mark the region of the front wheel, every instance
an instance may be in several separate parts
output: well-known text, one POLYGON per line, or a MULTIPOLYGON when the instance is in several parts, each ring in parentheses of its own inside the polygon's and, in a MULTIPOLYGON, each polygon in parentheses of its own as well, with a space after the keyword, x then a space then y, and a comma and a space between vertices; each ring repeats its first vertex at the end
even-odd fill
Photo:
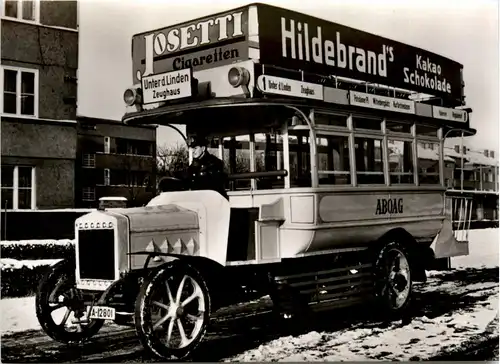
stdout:
POLYGON ((104 320, 90 320, 84 317, 88 314, 81 293, 76 287, 74 263, 72 265, 69 261, 63 260, 51 267, 40 283, 38 289, 36 296, 36 312, 39 323, 48 336, 55 340, 66 343, 78 343, 96 334, 104 324, 104 320))
POLYGON ((157 356, 165 360, 181 360, 191 355, 203 338, 210 320, 211 308, 211 299, 206 283, 198 271, 189 265, 172 262, 161 268, 154 274, 147 278, 141 287, 136 303, 135 320, 136 330, 143 346, 157 356))
POLYGON ((383 313, 391 316, 400 315, 407 311, 410 304, 412 293, 412 279, 409 254, 407 249, 401 244, 397 242, 390 242, 383 247, 376 258, 375 269, 375 291, 377 300, 383 313))

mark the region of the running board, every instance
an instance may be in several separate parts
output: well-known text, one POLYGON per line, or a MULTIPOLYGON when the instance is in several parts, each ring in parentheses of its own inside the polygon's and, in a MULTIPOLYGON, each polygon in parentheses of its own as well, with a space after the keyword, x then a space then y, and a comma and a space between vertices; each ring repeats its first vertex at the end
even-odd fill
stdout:
POLYGON ((365 303, 374 296, 368 295, 364 295, 366 296, 355 297, 343 299, 329 300, 324 301, 320 302, 313 302, 309 303, 309 306, 312 311, 317 312, 343 308, 350 307, 356 305, 360 305, 365 303))
POLYGON ((373 294, 373 281, 372 264, 361 264, 326 270, 311 272, 307 272, 289 275, 282 275, 274 277, 278 295, 282 297, 282 304, 286 307, 293 306, 293 300, 297 299, 309 305, 314 305, 322 303, 327 303, 331 307, 343 306, 353 304, 359 299, 364 300, 369 296, 373 294))

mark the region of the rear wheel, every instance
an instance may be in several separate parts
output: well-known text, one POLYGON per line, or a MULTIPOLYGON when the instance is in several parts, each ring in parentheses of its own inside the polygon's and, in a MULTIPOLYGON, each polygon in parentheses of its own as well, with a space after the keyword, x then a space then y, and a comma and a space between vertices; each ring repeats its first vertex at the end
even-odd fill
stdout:
POLYGON ((166 360, 172 359, 181 360, 189 356, 196 348, 203 338, 210 320, 211 306, 211 300, 205 281, 196 269, 188 265, 172 262, 162 268, 145 280, 137 297, 135 317, 136 330, 143 346, 159 357, 166 360))
POLYGON ((85 303, 82 297, 81 291, 76 288, 76 282, 74 273, 75 269, 73 264, 68 261, 62 261, 51 267, 40 283, 36 296, 36 312, 38 320, 43 330, 53 339, 61 342, 70 343, 78 343, 96 334, 104 324, 104 320, 88 320, 85 303))
POLYGON ((407 249, 400 242, 390 242, 381 249, 376 259, 375 268, 375 291, 377 300, 383 313, 391 315, 399 315, 407 311, 410 304, 412 293, 412 279, 409 254, 407 249))

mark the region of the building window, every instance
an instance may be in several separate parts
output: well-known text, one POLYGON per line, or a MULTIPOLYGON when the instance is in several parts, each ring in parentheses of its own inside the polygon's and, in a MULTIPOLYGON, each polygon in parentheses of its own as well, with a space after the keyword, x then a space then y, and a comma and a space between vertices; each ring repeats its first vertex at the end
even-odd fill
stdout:
POLYGON ((95 154, 83 154, 83 158, 82 165, 84 167, 95 168, 95 154))
POLYGON ((3 113, 7 114, 31 116, 38 116, 38 70, 19 68, 9 67, 3 66, 3 104, 2 109, 3 113))
POLYGON ((3 165, 1 168, 1 184, 2 208, 13 209, 36 209, 36 199, 35 168, 30 166, 17 166, 3 165))
POLYGON ((152 156, 152 146, 153 146, 151 142, 142 141, 138 140, 132 140, 120 138, 115 138, 116 146, 116 153, 119 154, 131 155, 152 156))
POLYGON ((4 0, 4 16, 12 18, 21 19, 19 20, 38 22, 39 20, 39 0, 4 0))
POLYGON ((110 137, 104 137, 104 152, 105 154, 109 154, 110 152, 110 137))
POLYGON ((85 201, 95 201, 95 188, 93 187, 84 187, 82 190, 82 200, 85 201))
POLYGON ((317 137, 318 170, 319 177, 318 182, 321 185, 328 185, 339 184, 343 185, 347 184, 351 184, 349 153, 349 142, 347 136, 325 136, 327 135, 317 137))
POLYGON ((104 169, 104 184, 105 186, 109 186, 110 184, 110 169, 106 169, 108 168, 104 169))

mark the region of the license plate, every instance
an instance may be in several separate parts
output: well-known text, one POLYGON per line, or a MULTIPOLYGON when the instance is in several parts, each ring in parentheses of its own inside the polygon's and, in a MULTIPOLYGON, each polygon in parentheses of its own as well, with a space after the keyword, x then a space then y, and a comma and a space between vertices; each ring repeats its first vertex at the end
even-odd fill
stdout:
POLYGON ((91 310, 89 317, 91 319, 97 319, 114 320, 115 318, 115 309, 110 307, 97 306, 93 306, 91 310))

